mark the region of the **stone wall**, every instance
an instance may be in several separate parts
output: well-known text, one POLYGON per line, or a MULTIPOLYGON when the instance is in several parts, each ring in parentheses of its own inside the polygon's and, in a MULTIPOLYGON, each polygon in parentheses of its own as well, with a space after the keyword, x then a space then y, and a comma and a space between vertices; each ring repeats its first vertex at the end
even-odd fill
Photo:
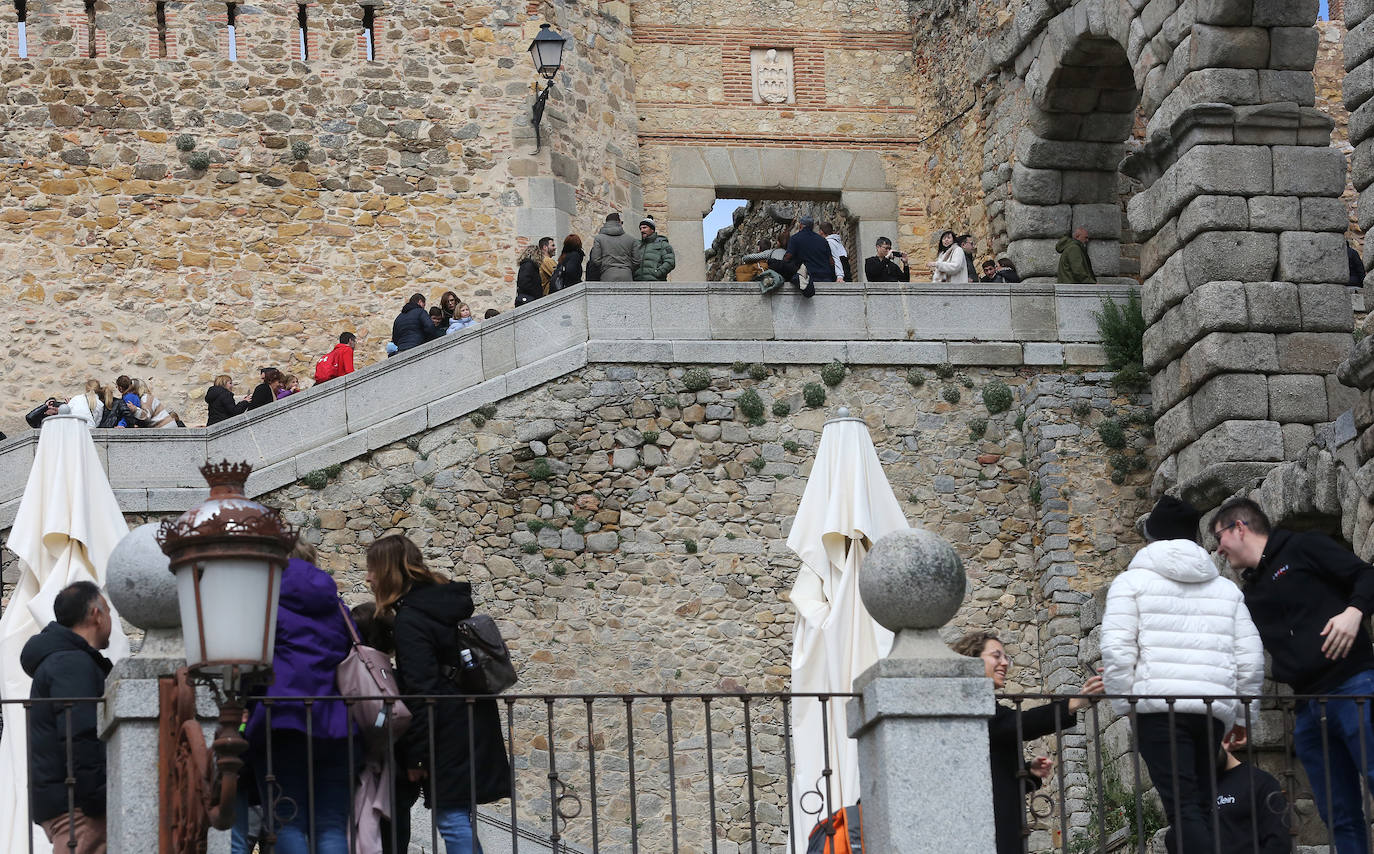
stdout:
MULTIPOLYGON (((1113 408, 1127 412, 1134 405, 1109 391, 1103 376, 1033 368, 853 366, 820 407, 806 406, 802 388, 822 381, 816 365, 706 366, 710 387, 689 393, 681 365, 598 364, 575 372, 345 462, 323 482, 293 482, 261 497, 302 527, 350 602, 364 600, 363 553, 377 537, 402 532, 420 542, 430 566, 473 583, 480 606, 499 617, 516 653, 524 691, 595 692, 786 691, 793 615, 786 600, 798 563, 785 544, 826 419, 842 404, 865 419, 891 485, 912 523, 933 530, 955 544, 970 578, 970 594, 948 634, 974 627, 1001 630, 1015 663, 1010 690, 1040 690, 1063 663, 1061 620, 1076 592, 1113 575, 1137 543, 1129 525, 1147 502, 1136 494, 1138 471, 1115 483, 1095 425, 1113 408), (982 392, 998 382, 1008 386, 1014 401, 1006 411, 988 412, 982 392), (749 391, 758 395, 762 415, 746 417, 749 391)), ((780 846, 787 784, 781 773, 781 709, 762 704, 754 710, 761 820, 780 846)), ((544 709, 524 706, 516 716, 522 814, 547 807, 546 752, 544 709)), ((675 719, 689 757, 676 768, 689 835, 701 832, 705 793, 700 711, 684 704, 675 719)), ((640 769, 642 840, 663 840, 665 769, 655 764, 640 769)), ((717 792, 723 839, 740 840, 748 792, 734 779, 717 792)), ((742 709, 722 704, 713 717, 718 755, 740 763, 742 709)), ((555 710, 561 751, 586 733, 583 707, 576 702, 555 710)), ((597 745, 623 750, 625 734, 614 705, 598 708, 597 745)), ((612 794, 603 832, 622 842, 628 834, 626 799, 612 794)), ((663 708, 648 702, 635 712, 639 738, 661 738, 663 708)), ((559 753, 566 780, 582 781, 583 757, 559 753)), ((603 792, 615 792, 623 766, 601 763, 603 792)), ((568 829, 572 842, 585 841, 586 821, 568 829)), ((130 525, 158 515, 130 514, 130 525)))
MULTIPOLYGON (((97 58, 88 58, 77 37, 86 31, 78 3, 74 26, 68 4, 29 3, 30 58, 0 57, 0 267, 4 299, 15 307, 0 322, 6 341, 0 392, 17 403, 74 393, 89 375, 110 381, 119 373, 150 377, 163 400, 194 424, 205 412, 199 400, 216 373, 232 373, 244 387, 260 365, 273 364, 306 378, 345 327, 360 333, 359 362, 380 359, 394 313, 413 290, 435 297, 452 288, 478 313, 511 304, 515 258, 526 238, 553 231, 552 219, 527 214, 563 209, 562 227, 589 235, 606 210, 637 205, 637 161, 626 11, 550 3, 541 10, 571 37, 569 53, 544 121, 546 147, 536 156, 529 118, 534 74, 525 50, 539 20, 521 8, 427 3, 376 6, 375 62, 360 51, 362 5, 309 4, 309 62, 299 62, 295 3, 238 4, 236 61, 229 61, 224 3, 169 4, 167 59, 159 58, 152 5, 115 0, 99 5, 97 58)), ((0 7, 0 44, 14 40, 15 6, 0 7)), ((19 422, 6 418, 0 428, 14 433, 19 422)))

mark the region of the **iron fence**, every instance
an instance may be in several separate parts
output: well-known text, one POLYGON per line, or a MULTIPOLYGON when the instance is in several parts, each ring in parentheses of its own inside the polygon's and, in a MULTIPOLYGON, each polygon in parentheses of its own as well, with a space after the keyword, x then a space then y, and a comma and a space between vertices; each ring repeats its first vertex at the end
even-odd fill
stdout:
MULTIPOLYGON (((512 770, 511 797, 480 805, 472 784, 466 809, 487 852, 682 852, 802 854, 806 840, 790 838, 792 826, 813 827, 850 804, 837 803, 829 785, 837 740, 846 736, 827 727, 815 749, 824 755, 823 774, 798 791, 792 722, 806 703, 825 709, 852 698, 850 694, 512 694, 491 698, 435 696, 401 698, 416 712, 473 717, 478 703, 495 703, 500 716, 504 755, 512 770)), ((1374 851, 1366 832, 1373 820, 1367 769, 1374 764, 1374 741, 1367 736, 1374 696, 1155 697, 1098 695, 1074 718, 1063 703, 1074 695, 1006 694, 997 697, 1014 718, 1021 797, 1019 849, 1025 852, 1163 853, 1167 829, 1186 823, 1181 797, 1162 801, 1150 779, 1150 760, 1141 749, 1142 716, 1156 715, 1155 769, 1162 749, 1172 792, 1182 791, 1188 717, 1179 704, 1199 700, 1211 718, 1222 704, 1237 704, 1249 739, 1233 752, 1247 778, 1257 769, 1275 782, 1269 791, 1251 785, 1239 799, 1227 801, 1234 771, 1216 761, 1202 764, 1194 784, 1207 798, 1203 819, 1210 842, 1200 847, 1181 834, 1173 854, 1205 854, 1210 851, 1276 854, 1315 844, 1338 854, 1374 851), (1319 723, 1320 761, 1323 790, 1331 794, 1342 784, 1333 771, 1343 754, 1367 772, 1356 776, 1363 840, 1354 849, 1327 826, 1295 746, 1295 719, 1301 714, 1319 723), (1048 703, 1051 733, 1035 739, 1031 714, 1048 703), (1055 761, 1049 774, 1028 762, 1041 752, 1055 761), (1364 727, 1335 727, 1350 709, 1364 727), (1111 711, 1112 699, 1125 705, 1124 716, 1111 711)), ((258 791, 263 813, 255 850, 272 853, 279 833, 292 824, 321 852, 329 818, 320 798, 346 790, 348 827, 354 826, 361 768, 370 756, 384 765, 404 737, 389 718, 378 745, 350 731, 342 746, 345 781, 316 775, 329 748, 315 737, 312 711, 362 698, 262 698, 267 733, 249 761, 259 765, 239 789, 245 806, 258 791), (288 706, 306 710, 303 758, 282 749, 281 731, 270 722, 288 706), (290 778, 303 779, 303 798, 291 798, 290 778)), ((4 701, 6 707, 20 706, 31 720, 40 709, 56 713, 69 813, 77 804, 77 742, 90 736, 80 722, 98 717, 100 698, 4 701)), ((428 803, 415 807, 409 840, 404 821, 391 821, 378 829, 384 851, 439 851, 445 830, 441 786, 431 779, 428 803)), ((382 799, 397 820, 404 812, 396 786, 387 786, 382 799)), ((430 727, 424 748, 431 769, 444 744, 430 727)), ((76 850, 75 827, 54 841, 55 851, 76 850)), ((913 756, 910 773, 955 774, 959 769, 927 768, 913 756)), ((33 818, 33 762, 24 810, 33 818)), ((355 852, 360 841, 349 830, 345 845, 355 852)), ((469 726, 467 755, 478 752, 469 726)), ((484 771, 472 765, 473 780, 484 771)))
POLYGON ((1018 741, 1025 745, 1019 777, 1022 852, 1062 850, 1077 854, 1208 854, 1214 851, 1277 854, 1314 847, 1337 854, 1368 854, 1374 847, 1368 832, 1371 822, 1370 777, 1374 770, 1374 742, 1369 736, 1373 696, 1267 694, 1256 696, 1194 696, 1096 695, 1074 721, 1062 702, 1076 695, 1000 694, 997 699, 1014 713, 1018 741), (1327 808, 1315 799, 1307 771, 1316 770, 1327 794, 1337 798, 1341 785, 1332 779, 1332 768, 1356 769, 1355 780, 1345 779, 1351 801, 1357 798, 1362 841, 1354 843, 1326 822, 1327 808), (1229 717, 1224 708, 1233 704, 1238 707, 1234 722, 1246 730, 1246 741, 1225 753, 1218 749, 1226 735, 1221 724, 1197 724, 1229 717), (1319 752, 1295 749, 1295 719, 1301 712, 1317 723, 1319 752), (1024 737, 1035 707, 1050 704, 1053 733, 1040 738, 1024 737), (1031 765, 1035 753, 1045 753, 1057 760, 1050 779, 1041 781, 1031 765), (1210 754, 1211 761, 1193 761, 1189 754, 1200 730, 1207 740, 1197 754, 1210 754), (1190 700, 1202 705, 1199 713, 1179 708, 1190 700), (1151 760, 1164 785, 1151 780, 1151 760), (1112 711, 1112 700, 1125 707, 1125 715, 1112 711), (1189 790, 1198 794, 1190 817, 1189 790))
MULTIPOLYGON (((103 704, 103 698, 34 698, 30 699, 0 699, 0 709, 19 708, 23 710, 26 736, 27 776, 22 814, 28 816, 34 824, 38 824, 35 805, 33 801, 38 772, 35 761, 32 723, 35 713, 52 715, 58 741, 57 745, 47 745, 47 758, 51 758, 55 747, 63 779, 61 784, 65 795, 65 816, 73 816, 78 809, 77 746, 87 739, 98 739, 96 722, 99 718, 103 704)), ((54 852, 75 851, 78 846, 78 822, 67 820, 64 826, 55 826, 51 841, 54 852)), ((34 835, 41 831, 31 826, 26 836, 28 854, 33 854, 35 848, 34 835)), ((11 737, 10 732, 0 731, 0 739, 11 737)), ((102 822, 103 817, 92 817, 102 822)))

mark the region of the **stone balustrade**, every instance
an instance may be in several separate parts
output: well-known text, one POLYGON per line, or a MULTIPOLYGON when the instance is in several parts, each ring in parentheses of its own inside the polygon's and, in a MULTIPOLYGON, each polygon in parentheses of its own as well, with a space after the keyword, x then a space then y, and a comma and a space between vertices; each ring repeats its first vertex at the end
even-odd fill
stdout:
MULTIPOLYGON (((1105 295, 1125 300, 1129 286, 1035 285, 831 284, 809 301, 790 291, 763 298, 753 283, 590 283, 494 317, 467 333, 449 336, 209 428, 94 431, 96 446, 118 500, 125 512, 179 512, 204 497, 204 483, 197 469, 208 459, 248 460, 255 466, 247 491, 255 496, 292 482, 314 470, 352 459, 593 363, 729 363, 737 360, 774 364, 843 362, 857 365, 1090 366, 1103 362, 1092 315, 1105 295)), ((34 457, 38 434, 30 430, 0 445, 0 527, 12 521, 34 457)))

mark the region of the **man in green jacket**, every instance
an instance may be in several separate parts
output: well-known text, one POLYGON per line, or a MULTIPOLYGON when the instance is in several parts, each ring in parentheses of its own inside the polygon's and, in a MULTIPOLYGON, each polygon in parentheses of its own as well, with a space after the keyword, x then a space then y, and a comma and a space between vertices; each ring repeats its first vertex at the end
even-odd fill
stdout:
POLYGON ((1088 233, 1085 228, 1079 227, 1073 231, 1071 236, 1062 237, 1056 245, 1056 250, 1060 255, 1057 273, 1057 283, 1095 283, 1096 279, 1088 252, 1088 233))
POLYGON ((651 216, 640 221, 639 225, 641 236, 641 260, 635 275, 635 281, 666 281, 669 273, 675 268, 676 262, 674 251, 666 237, 657 234, 655 222, 651 216))

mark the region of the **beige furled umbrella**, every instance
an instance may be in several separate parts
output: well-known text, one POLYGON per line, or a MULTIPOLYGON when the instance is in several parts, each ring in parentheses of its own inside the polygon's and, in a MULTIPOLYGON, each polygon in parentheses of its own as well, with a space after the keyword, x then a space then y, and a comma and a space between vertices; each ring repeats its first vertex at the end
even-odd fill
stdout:
MULTIPOLYGON (((865 423, 841 408, 839 416, 825 424, 816 457, 787 544, 803 561, 790 596, 796 611, 791 665, 793 693, 850 693, 855 678, 891 650, 893 635, 870 617, 858 593, 858 570, 872 544, 888 533, 910 527, 884 474, 865 423)), ((847 736, 845 700, 831 700, 823 712, 818 699, 793 700, 792 731, 794 766, 792 852, 805 852, 810 830, 830 812, 855 804, 860 797, 857 743, 847 736), (827 760, 822 744, 829 743, 829 793, 823 775, 827 760)))
MULTIPOLYGON (((34 461, 7 543, 20 560, 21 573, 0 621, 0 696, 7 700, 29 698, 30 679, 20 666, 19 657, 25 642, 53 620, 53 601, 60 590, 74 581, 90 580, 104 588, 106 562, 115 545, 129 532, 96 451, 86 419, 64 413, 44 419, 34 461)), ((7 781, 0 793, 0 851, 27 852, 29 834, 33 834, 35 853, 51 851, 43 832, 28 820, 26 722, 22 706, 5 704, 0 742, 0 780, 7 781)), ((106 656, 116 661, 129 653, 129 642, 112 607, 113 628, 106 656)))

